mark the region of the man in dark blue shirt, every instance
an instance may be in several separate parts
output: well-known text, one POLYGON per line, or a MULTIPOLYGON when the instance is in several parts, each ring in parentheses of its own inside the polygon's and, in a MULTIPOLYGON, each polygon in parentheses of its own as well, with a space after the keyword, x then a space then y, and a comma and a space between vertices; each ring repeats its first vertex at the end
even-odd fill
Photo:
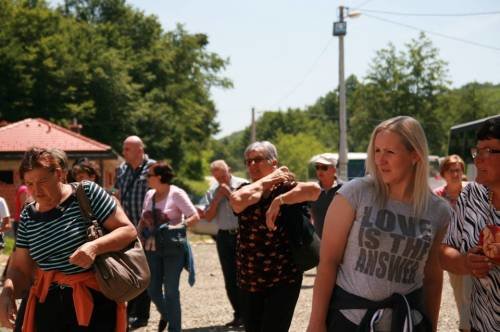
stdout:
POLYGON ((336 177, 336 170, 337 160, 334 154, 330 153, 323 153, 312 158, 311 162, 315 164, 316 176, 319 181, 321 192, 319 198, 311 204, 311 209, 313 221, 317 234, 321 239, 325 217, 329 206, 335 195, 335 194, 342 184, 336 177))

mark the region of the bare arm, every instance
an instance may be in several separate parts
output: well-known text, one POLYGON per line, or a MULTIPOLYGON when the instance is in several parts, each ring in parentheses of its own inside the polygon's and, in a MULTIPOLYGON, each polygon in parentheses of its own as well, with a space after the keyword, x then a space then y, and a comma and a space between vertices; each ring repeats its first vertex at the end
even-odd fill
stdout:
POLYGON ((336 283, 337 270, 342 261, 349 233, 355 218, 355 211, 347 200, 341 195, 337 194, 331 204, 327 212, 321 244, 320 255, 320 262, 318 266, 317 275, 314 286, 311 313, 307 332, 315 332, 326 331, 326 323, 327 313, 333 289, 336 283))
POLYGON ((286 181, 292 181, 294 178, 293 174, 289 172, 288 168, 286 166, 282 166, 274 171, 270 174, 232 193, 230 200, 230 204, 234 212, 239 213, 245 210, 249 206, 253 205, 260 201, 261 198, 264 193, 269 191, 273 186, 286 181))
POLYGON ((266 213, 266 224, 269 229, 275 229, 275 223, 276 219, 279 214, 281 205, 284 204, 290 205, 308 201, 316 201, 320 193, 320 188, 318 184, 313 182, 298 182, 297 185, 287 192, 280 195, 274 198, 269 207, 266 213))
POLYGON ((227 184, 223 183, 218 187, 213 199, 212 200, 204 212, 203 217, 208 221, 210 221, 214 219, 217 213, 217 210, 220 203, 224 198, 225 197, 229 200, 231 196, 231 190, 227 184))
POLYGON ((137 236, 137 232, 135 227, 128 218, 121 207, 118 204, 115 210, 104 222, 103 225, 108 232, 107 234, 95 240, 85 243, 76 250, 69 258, 70 263, 77 265, 84 268, 89 268, 93 263, 96 256, 105 253, 121 250, 130 244, 137 236))
POLYGON ((17 311, 17 307, 15 303, 15 298, 19 298, 23 296, 24 291, 30 287, 33 279, 35 264, 29 254, 29 250, 22 248, 17 248, 11 255, 6 277, 0 297, 0 325, 10 328, 13 328, 17 311))
POLYGON ((493 266, 488 257, 481 254, 481 249, 478 247, 471 248, 466 254, 462 254, 456 249, 443 243, 440 248, 440 262, 443 269, 459 275, 472 275, 479 278, 485 277, 493 266))
POLYGON ((427 316, 430 320, 434 331, 436 331, 438 321, 441 298, 443 279, 443 271, 440 265, 439 259, 440 247, 443 238, 446 232, 446 228, 444 228, 438 232, 431 247, 427 261, 424 270, 423 290, 424 292, 424 304, 427 316))
POLYGON ((186 226, 191 227, 195 225, 200 219, 198 213, 194 213, 194 214, 186 218, 185 222, 186 224, 186 226))

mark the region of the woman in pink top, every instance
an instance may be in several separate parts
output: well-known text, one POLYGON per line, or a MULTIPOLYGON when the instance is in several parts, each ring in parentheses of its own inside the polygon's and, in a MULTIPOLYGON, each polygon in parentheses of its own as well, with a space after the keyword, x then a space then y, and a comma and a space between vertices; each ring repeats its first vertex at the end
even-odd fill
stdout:
POLYGON ((158 162, 150 166, 148 173, 148 185, 152 188, 146 194, 143 206, 142 216, 138 226, 138 232, 145 249, 151 272, 151 280, 148 291, 151 298, 161 315, 158 331, 163 331, 168 323, 168 331, 181 331, 181 309, 179 287, 179 281, 182 270, 186 263, 185 248, 181 246, 169 245, 168 238, 174 235, 182 237, 185 241, 185 226, 191 226, 199 220, 197 211, 184 190, 170 183, 174 175, 171 165, 163 162, 158 162))

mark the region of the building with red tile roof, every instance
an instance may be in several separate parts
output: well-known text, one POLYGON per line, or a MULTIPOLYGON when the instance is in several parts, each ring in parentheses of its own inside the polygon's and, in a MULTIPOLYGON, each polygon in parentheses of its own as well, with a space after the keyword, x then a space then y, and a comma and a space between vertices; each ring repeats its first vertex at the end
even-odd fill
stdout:
POLYGON ((86 157, 97 162, 101 169, 103 186, 110 189, 114 184, 115 170, 121 161, 120 156, 112 150, 111 146, 107 145, 41 118, 29 118, 24 120, 6 125, 0 128, 0 196, 4 197, 7 201, 12 211, 14 204, 15 191, 17 187, 21 182, 19 178, 18 167, 25 151, 34 146, 44 148, 57 148, 65 151, 68 156, 70 166, 79 158, 86 157))

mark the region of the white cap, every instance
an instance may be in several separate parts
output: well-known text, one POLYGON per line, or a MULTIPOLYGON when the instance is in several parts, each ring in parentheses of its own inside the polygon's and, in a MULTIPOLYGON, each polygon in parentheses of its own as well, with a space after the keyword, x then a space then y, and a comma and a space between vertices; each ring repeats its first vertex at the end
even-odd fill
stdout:
POLYGON ((313 163, 327 165, 331 165, 335 167, 336 167, 337 163, 337 159, 334 153, 324 153, 315 156, 311 158, 310 162, 313 163))

